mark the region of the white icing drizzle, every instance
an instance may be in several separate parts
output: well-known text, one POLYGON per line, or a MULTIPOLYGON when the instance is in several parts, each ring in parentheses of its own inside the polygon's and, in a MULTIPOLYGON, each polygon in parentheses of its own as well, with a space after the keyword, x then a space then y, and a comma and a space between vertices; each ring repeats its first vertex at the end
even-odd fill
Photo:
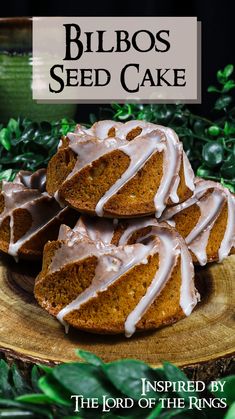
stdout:
POLYGON ((226 230, 222 241, 220 247, 218 254, 219 252, 219 259, 220 263, 225 257, 227 257, 231 250, 235 245, 235 198, 227 189, 226 194, 227 192, 228 212, 228 216, 226 230))
MULTIPOLYGON (((110 198, 118 192, 136 173, 140 169, 141 169, 146 162, 151 156, 154 152, 159 151, 157 152, 165 151, 165 146, 162 142, 160 144, 161 138, 156 130, 156 133, 152 132, 152 133, 143 138, 140 137, 119 148, 122 151, 130 157, 130 163, 127 169, 123 174, 102 197, 97 204, 95 210, 98 216, 103 216, 103 208, 110 198), (144 142, 145 148, 141 147, 141 142, 143 145, 143 140, 144 142)), ((165 182, 162 188, 162 193, 155 202, 156 208, 163 205, 162 201, 166 196, 166 192, 165 182)))
POLYGON ((9 217, 10 221, 9 225, 10 229, 10 240, 8 249, 8 253, 18 261, 18 253, 21 247, 26 244, 29 240, 43 228, 48 226, 53 219, 60 216, 62 212, 56 201, 45 192, 41 192, 37 189, 31 189, 32 182, 40 188, 44 187, 40 177, 45 175, 41 169, 38 174, 40 175, 37 179, 37 172, 30 176, 27 172, 20 172, 13 183, 3 181, 1 194, 4 196, 4 209, 0 216, 0 226, 4 220, 9 217), (25 234, 16 241, 14 237, 14 215, 16 209, 24 209, 28 211, 31 216, 32 220, 31 226, 25 234))
POLYGON ((199 219, 195 227, 194 227, 186 238, 186 243, 189 244, 193 242, 196 237, 206 230, 211 230, 212 225, 219 214, 221 209, 221 204, 225 201, 225 196, 219 192, 215 190, 211 195, 210 193, 208 197, 204 197, 196 203, 200 209, 201 214, 199 219))
MULTIPOLYGON (((159 252, 159 267, 146 293, 139 302, 133 311, 128 316, 125 323, 125 333, 127 337, 132 336, 136 329, 137 324, 160 293, 166 284, 171 275, 173 269, 176 263, 178 255, 181 255, 181 280, 180 301, 180 305, 186 316, 190 315, 200 297, 198 293, 195 290, 193 282, 189 278, 194 278, 194 270, 192 260, 188 250, 182 240, 177 236, 173 239, 163 231, 162 232, 158 230, 158 238, 160 239, 159 252)), ((151 235, 156 227, 153 226, 153 231, 148 234, 151 235)))
POLYGON ((99 255, 95 276, 90 287, 89 287, 74 300, 60 311, 57 315, 57 319, 63 324, 65 325, 64 318, 66 315, 75 310, 79 310, 82 305, 91 299, 96 297, 99 293, 104 291, 124 274, 137 264, 146 262, 146 258, 150 253, 152 249, 152 246, 146 246, 141 244, 137 244, 134 246, 127 246, 115 250, 109 255, 105 254, 103 255, 99 255), (107 269, 107 263, 115 266, 115 270, 110 265, 107 269), (116 262, 109 262, 116 259, 116 262), (107 262, 107 257, 109 258, 107 262))
POLYGON ((184 177, 186 186, 192 191, 196 190, 195 189, 194 177, 194 173, 188 158, 185 152, 183 152, 183 159, 184 177))
POLYGON ((226 229, 218 251, 220 261, 227 257, 235 243, 235 197, 231 194, 229 190, 225 188, 220 184, 210 181, 206 181, 197 179, 196 184, 196 188, 192 197, 183 203, 171 208, 168 208, 163 214, 160 221, 174 221, 174 217, 176 214, 193 205, 198 205, 200 209, 200 216, 196 225, 185 239, 186 242, 189 248, 195 255, 198 261, 202 266, 206 264, 208 259, 207 254, 207 246, 211 231, 213 228, 217 219, 221 212, 224 203, 226 202, 228 207, 228 213, 226 229))
POLYGON ((63 209, 58 208, 57 210, 52 210, 52 215, 50 210, 48 214, 48 207, 47 212, 43 211, 44 202, 41 200, 42 208, 41 215, 42 216, 38 217, 38 209, 40 208, 35 209, 35 204, 38 205, 40 199, 36 202, 35 200, 33 204, 25 207, 31 214, 33 221, 32 225, 25 235, 23 235, 20 239, 13 243, 14 219, 14 214, 11 218, 10 221, 11 235, 11 239, 9 244, 8 253, 15 258, 16 261, 18 261, 18 253, 19 249, 35 236, 40 230, 47 228, 52 221, 62 216, 63 212, 67 211, 67 208, 63 209))
POLYGON ((157 226, 158 224, 157 220, 154 218, 146 217, 148 218, 138 218, 134 220, 128 220, 128 225, 127 227, 122 234, 119 240, 119 245, 125 245, 134 232, 144 228, 147 227, 157 226))
MULTIPOLYGON (((182 150, 182 146, 176 140, 174 131, 167 129, 167 131, 165 128, 164 132, 168 141, 166 142, 167 152, 164 153, 163 176, 159 187, 154 199, 154 202, 156 210, 155 216, 158 218, 162 215, 162 213, 166 206, 167 197, 171 195, 171 188, 172 184, 174 185, 176 180, 179 175, 180 166, 181 162, 182 150), (178 145, 178 154, 176 151, 178 145)), ((178 192, 174 190, 173 198, 177 200, 176 196, 178 192)))
POLYGON ((173 203, 179 202, 177 191, 180 181, 179 172, 182 160, 185 171, 186 184, 192 191, 194 188, 194 175, 187 158, 182 150, 182 145, 179 141, 178 137, 172 129, 142 121, 130 121, 124 124, 111 121, 100 121, 87 130, 80 126, 78 126, 75 132, 67 134, 69 141, 69 146, 77 155, 77 161, 73 169, 63 183, 71 178, 85 167, 91 165, 99 158, 115 150, 120 150, 130 157, 129 166, 119 179, 105 193, 96 206, 96 213, 99 217, 103 215, 105 205, 129 180, 133 178, 155 152, 163 152, 163 176, 161 182, 154 198, 154 202, 156 210, 156 217, 159 218, 166 206, 170 197, 173 203), (127 141, 127 136, 131 131, 137 127, 141 129, 141 133, 135 137, 132 141, 127 141), (110 129, 115 127, 115 137, 110 137, 110 129))
POLYGON ((179 202, 179 198, 177 192, 180 181, 180 177, 178 175, 175 181, 171 191, 170 198, 173 203, 177 203, 179 202))
POLYGON ((169 279, 177 257, 179 254, 179 248, 177 252, 177 243, 174 244, 174 250, 172 253, 172 239, 168 235, 163 233, 158 235, 160 239, 159 252, 159 267, 146 293, 128 316, 125 322, 125 333, 126 337, 131 337, 135 331, 137 323, 139 322, 150 306, 154 301, 166 284, 166 280, 169 279))
POLYGON ((107 219, 103 219, 102 222, 102 230, 100 227, 100 220, 95 218, 87 217, 82 216, 79 220, 74 230, 84 234, 92 240, 95 241, 100 241, 104 243, 105 244, 109 244, 111 243, 114 232, 114 225, 107 219))
POLYGON ((57 314, 57 318, 64 326, 68 326, 64 317, 75 310, 79 310, 81 306, 93 298, 97 297, 98 293, 103 292, 123 275, 136 265, 148 262, 148 257, 159 252, 159 267, 146 293, 127 318, 125 322, 125 330, 126 336, 131 336, 134 332, 138 322, 166 284, 178 258, 181 253, 181 277, 182 275, 180 305, 186 316, 190 314, 198 299, 193 282, 194 272, 191 257, 188 250, 183 241, 176 232, 163 223, 159 225, 155 218, 150 218, 131 220, 127 220, 127 227, 120 238, 118 247, 110 244, 115 228, 111 220, 95 220, 88 217, 81 217, 79 221, 73 230, 65 226, 61 226, 59 238, 64 241, 56 252, 49 268, 50 273, 57 271, 68 264, 83 260, 90 256, 96 256, 98 261, 94 277, 90 286, 57 314), (146 227, 152 227, 144 237, 140 237, 135 244, 131 245, 126 244, 133 233, 146 227), (102 231, 106 231, 103 237, 102 231), (91 234, 92 227, 94 230, 91 234))
POLYGON ((92 136, 96 136, 98 138, 102 140, 106 139, 108 137, 109 131, 112 127, 113 128, 117 129, 123 125, 122 123, 111 121, 113 120, 106 120, 104 125, 103 121, 99 121, 94 124, 90 129, 86 129, 80 128, 80 130, 76 131, 76 133, 81 134, 85 132, 87 134, 92 136))
POLYGON ((180 305, 186 316, 189 316, 196 305, 199 300, 200 302, 200 294, 196 291, 194 286, 194 282, 188 279, 194 277, 194 269, 192 259, 190 254, 182 239, 180 237, 181 245, 180 249, 181 253, 181 278, 180 301, 180 305))

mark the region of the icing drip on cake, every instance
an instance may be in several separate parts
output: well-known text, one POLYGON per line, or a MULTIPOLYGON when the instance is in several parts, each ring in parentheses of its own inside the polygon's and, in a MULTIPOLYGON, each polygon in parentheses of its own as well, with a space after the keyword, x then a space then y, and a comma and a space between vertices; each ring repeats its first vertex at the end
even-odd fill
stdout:
POLYGON ((235 196, 231 194, 228 190, 226 190, 228 207, 228 217, 226 229, 223 239, 220 246, 219 253, 219 261, 221 261, 226 257, 227 257, 231 250, 235 245, 235 196))
POLYGON ((18 253, 20 248, 25 244, 38 232, 45 227, 55 218, 60 216, 62 212, 56 201, 45 192, 45 179, 46 173, 45 169, 41 169, 34 173, 23 171, 19 172, 14 181, 15 182, 9 182, 3 181, 1 193, 4 198, 4 209, 0 216, 0 226, 6 218, 10 217, 10 239, 8 253, 14 257, 17 262, 18 260, 18 253), (17 240, 15 240, 14 227, 15 229, 15 211, 20 209, 27 210, 31 217, 31 225, 27 232, 17 240))
POLYGON ((197 204, 199 206, 201 214, 196 226, 195 227, 186 238, 185 241, 189 248, 195 255, 200 264, 200 265, 204 266, 207 262, 207 254, 206 250, 209 237, 211 231, 217 218, 220 213, 222 203, 224 203, 224 196, 216 191, 214 193, 198 201, 197 204))
POLYGON ((186 155, 185 156, 180 142, 175 132, 169 128, 141 121, 131 121, 124 124, 111 121, 100 121, 87 130, 80 126, 77 127, 74 133, 69 133, 67 136, 69 140, 69 146, 77 155, 77 160, 73 169, 64 182, 72 177, 86 167, 92 164, 101 157, 115 150, 121 151, 129 157, 129 166, 119 179, 109 188, 97 203, 96 208, 96 214, 101 217, 103 214, 105 204, 129 181, 133 178, 136 174, 145 164, 154 153, 163 153, 163 176, 161 182, 154 198, 154 203, 156 210, 156 218, 160 217, 168 202, 169 198, 175 203, 179 202, 177 191, 180 181, 179 172, 182 160, 184 169, 185 183, 190 190, 194 191, 194 175, 186 155), (135 132, 135 138, 130 137, 131 132, 135 132))
POLYGON ((197 205, 200 209, 200 216, 195 226, 185 239, 186 242, 189 248, 195 255, 198 261, 201 265, 205 265, 207 262, 207 246, 210 234, 223 208, 224 204, 226 204, 228 208, 228 213, 226 229, 218 251, 220 261, 227 257, 235 243, 235 198, 228 189, 224 188, 219 184, 211 181, 206 181, 197 179, 194 194, 192 197, 183 203, 175 206, 166 210, 161 217, 161 221, 166 221, 170 223, 174 222, 174 216, 192 205, 197 205))
POLYGON ((81 217, 74 229, 62 226, 59 237, 61 244, 60 248, 56 250, 49 269, 49 273, 55 272, 70 263, 80 261, 90 256, 97 256, 97 262, 95 275, 90 286, 71 302, 60 310, 56 317, 67 329, 66 315, 80 309, 82 305, 94 298, 101 292, 105 291, 121 277, 136 265, 148 263, 149 257, 155 254, 159 254, 159 267, 144 295, 136 306, 127 316, 124 327, 126 336, 131 336, 135 331, 137 324, 167 283, 179 257, 181 258, 181 276, 180 307, 188 317, 198 300, 198 295, 195 290, 193 282, 194 272, 190 254, 183 241, 177 233, 164 224, 159 225, 155 218, 149 218, 133 220, 128 220, 128 224, 121 236, 117 247, 111 243, 116 228, 110 220, 99 221, 81 217), (134 233, 148 226, 148 232, 130 245, 128 241, 134 233))

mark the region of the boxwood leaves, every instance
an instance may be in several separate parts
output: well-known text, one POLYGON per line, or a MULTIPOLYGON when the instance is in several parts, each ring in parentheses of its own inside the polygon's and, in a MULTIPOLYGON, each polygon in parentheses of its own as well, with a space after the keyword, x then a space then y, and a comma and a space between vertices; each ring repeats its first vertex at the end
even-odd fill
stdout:
POLYGON ((224 417, 224 419, 234 419, 235 415, 235 401, 231 406, 227 413, 224 417))
POLYGON ((80 350, 75 350, 75 353, 81 358, 88 363, 89 363, 95 366, 103 366, 104 364, 102 360, 99 357, 92 353, 88 351, 80 350))
MULTIPOLYGON (((183 384, 187 385, 188 381, 189 381, 187 377, 182 370, 181 370, 174 365, 168 362, 164 362, 163 364, 164 368, 164 371, 168 380, 172 382, 180 382, 183 384)), ((198 397, 197 392, 193 391, 188 392, 180 388, 178 391, 179 396, 187 400, 189 396, 191 396, 198 397)))
POLYGON ((70 363, 68 364, 63 364, 53 369, 52 373, 52 377, 57 380, 61 384, 68 394, 75 394, 79 395, 82 394, 86 398, 91 397, 98 398, 99 402, 102 402, 103 395, 107 395, 107 397, 112 397, 115 392, 113 390, 113 386, 108 381, 103 373, 101 369, 96 366, 88 364, 76 363, 70 363))
MULTIPOLYGON (((120 391, 127 396, 137 400, 139 399, 142 392, 142 379, 145 378, 151 382, 158 379, 158 373, 144 363, 134 360, 125 359, 119 361, 113 362, 105 365, 104 370, 109 379, 116 388, 120 391)), ((147 393, 147 397, 157 397, 155 390, 149 389, 151 390, 147 393)))
POLYGON ((217 110, 222 110, 222 109, 226 110, 229 105, 231 104, 232 100, 232 98, 231 97, 227 95, 224 95, 222 96, 216 100, 214 107, 217 110))
MULTIPOLYGON (((216 381, 219 381, 223 383, 225 383, 223 387, 223 392, 220 387, 216 390, 213 390, 213 393, 216 397, 221 398, 226 398, 226 401, 227 405, 232 405, 233 402, 234 404, 235 398, 235 375, 232 375, 228 377, 224 377, 223 379, 216 381)), ((212 392, 212 388, 210 384, 209 388, 212 392)))
POLYGON ((10 369, 8 365, 4 360, 0 360, 0 395, 3 395, 7 397, 12 395, 12 388, 9 381, 9 377, 10 369))
POLYGON ((46 122, 37 123, 29 120, 20 118, 18 120, 11 118, 6 126, 2 126, 0 129, 0 177, 7 180, 6 175, 2 174, 8 170, 12 170, 11 177, 9 180, 12 180, 17 172, 21 169, 33 171, 41 167, 45 167, 47 164, 51 156, 55 153, 60 139, 62 135, 66 135, 69 131, 73 130, 75 126, 75 122, 64 119, 52 123, 46 122))

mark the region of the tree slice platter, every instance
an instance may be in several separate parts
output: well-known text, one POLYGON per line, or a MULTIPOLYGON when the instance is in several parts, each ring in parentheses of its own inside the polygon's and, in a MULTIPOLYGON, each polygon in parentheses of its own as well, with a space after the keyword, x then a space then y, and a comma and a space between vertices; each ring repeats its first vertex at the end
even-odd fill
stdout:
POLYGON ((67 336, 59 322, 38 306, 33 296, 33 290, 34 278, 40 266, 27 264, 15 264, 12 260, 5 257, 0 257, 0 351, 8 360, 15 359, 24 364, 41 363, 54 364, 62 362, 77 360, 75 353, 76 348, 92 351, 106 362, 122 358, 135 358, 159 367, 164 359, 186 369, 188 374, 194 379, 201 379, 208 380, 231 372, 234 367, 235 353, 235 313, 234 309, 235 295, 235 255, 230 257, 220 264, 211 264, 204 268, 196 268, 196 285, 201 295, 201 301, 190 317, 184 319, 173 325, 151 332, 137 334, 130 339, 120 336, 108 336, 94 335, 72 329, 67 336))

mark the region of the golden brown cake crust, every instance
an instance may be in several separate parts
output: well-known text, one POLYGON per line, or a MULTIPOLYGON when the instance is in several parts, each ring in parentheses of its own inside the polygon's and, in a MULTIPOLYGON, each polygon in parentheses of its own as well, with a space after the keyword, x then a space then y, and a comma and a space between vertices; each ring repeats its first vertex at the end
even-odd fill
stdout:
MULTIPOLYGON (((94 280, 98 268, 100 270, 99 259, 107 248, 108 261, 112 256, 112 252, 122 248, 119 243, 121 239, 126 241, 128 248, 125 252, 133 252, 137 243, 143 243, 147 240, 154 241, 156 232, 153 227, 157 220, 144 220, 147 225, 132 221, 125 220, 121 221, 113 228, 113 232, 109 239, 110 243, 102 244, 99 240, 100 235, 99 231, 102 220, 93 220, 90 228, 88 219, 87 224, 80 220, 74 230, 67 229, 66 236, 59 236, 59 240, 47 243, 44 249, 43 267, 35 282, 35 296, 40 305, 54 316, 58 316, 63 309, 93 286, 94 280), (83 258, 79 257, 80 247, 85 245, 97 247, 99 256, 94 253, 85 252, 83 258), (76 259, 67 259, 72 253, 76 259), (122 238, 123 234, 128 234, 126 239, 122 238), (71 243, 64 237, 71 237, 71 243), (89 232, 93 231, 90 239, 89 232), (78 241, 76 245, 76 236, 78 241)), ((93 333, 110 334, 116 334, 125 332, 125 322, 128 316, 145 296, 156 274, 160 270, 159 258, 161 254, 157 252, 149 255, 145 261, 138 263, 122 273, 106 289, 98 291, 96 295, 85 301, 79 309, 74 308, 64 316, 64 321, 75 328, 93 333)), ((173 264, 168 274, 167 281, 136 325, 136 330, 151 330, 174 322, 186 316, 182 308, 181 294, 182 282, 182 270, 181 255, 183 251, 180 247, 181 251, 175 254, 173 264)), ((186 248, 176 232, 166 224, 162 224, 162 228, 170 239, 179 240, 184 250, 186 248)), ((104 231, 109 231, 108 225, 112 226, 112 221, 105 221, 104 231)), ((190 277, 192 265, 190 265, 186 280, 191 281, 190 277)), ((176 242, 172 243, 172 252, 175 252, 176 242)), ((188 252, 187 265, 192 263, 188 252)), ((192 297, 194 292, 191 287, 192 297)))
POLYGON ((221 185, 211 181, 206 181, 198 178, 196 181, 196 189, 193 197, 186 201, 181 205, 166 210, 161 219, 169 222, 174 225, 178 232, 185 240, 191 252, 194 263, 199 263, 203 265, 208 262, 221 261, 230 254, 234 252, 235 224, 233 220, 233 214, 235 210, 235 200, 233 195, 225 188, 221 185), (206 219, 206 225, 202 224, 206 219), (195 230, 195 233, 192 239, 192 234, 195 230))
MULTIPOLYGON (((80 157, 76 155, 73 149, 73 140, 67 139, 63 139, 63 143, 49 163, 47 173, 47 190, 49 194, 58 196, 61 202, 72 207, 80 212, 95 215, 97 210, 96 206, 108 190, 119 180, 122 178, 129 167, 131 159, 128 155, 119 149, 105 153, 80 169, 76 171, 76 166, 80 161, 80 157)), ((152 215, 158 210, 155 197, 163 179, 163 168, 165 160, 163 156, 164 152, 154 152, 147 160, 143 166, 115 193, 105 202, 102 210, 105 217, 134 217, 152 215)), ((178 186, 176 190, 178 197, 178 202, 182 202, 187 199, 192 195, 192 190, 187 186, 185 178, 185 165, 183 161, 182 149, 179 147, 177 176, 179 177, 178 186)), ((144 137, 137 137, 142 135, 143 128, 138 126, 138 122, 143 124, 143 121, 136 121, 136 126, 129 131, 126 135, 126 140, 130 143, 140 138, 143 143, 146 141, 144 137)), ((94 148, 97 147, 93 137, 81 130, 81 134, 75 133, 76 138, 85 138, 94 142, 94 148)), ((167 138, 160 129, 164 127, 156 126, 152 124, 146 124, 146 126, 151 125, 151 130, 155 130, 155 135, 159 135, 163 138, 167 138)), ((107 132, 107 138, 119 138, 114 136, 119 132, 112 126, 107 132)), ((165 206, 175 205, 170 195, 165 201, 165 206)), ((175 179, 172 179, 172 188, 175 179)), ((108 141, 103 138, 103 142, 108 141)), ((170 160, 168 155, 166 160, 170 160)), ((191 172, 189 176, 194 176, 191 172)), ((82 142, 78 148, 82 146, 82 142)))
POLYGON ((57 202, 46 193, 38 189, 32 189, 31 185, 36 186, 39 188, 44 188, 43 184, 45 175, 45 171, 41 169, 33 174, 23 171, 18 174, 14 182, 4 182, 0 194, 0 250, 13 256, 18 260, 18 258, 33 260, 42 258, 43 247, 47 241, 57 238, 61 223, 67 223, 72 227, 78 219, 78 213, 69 208, 62 209, 57 202))

